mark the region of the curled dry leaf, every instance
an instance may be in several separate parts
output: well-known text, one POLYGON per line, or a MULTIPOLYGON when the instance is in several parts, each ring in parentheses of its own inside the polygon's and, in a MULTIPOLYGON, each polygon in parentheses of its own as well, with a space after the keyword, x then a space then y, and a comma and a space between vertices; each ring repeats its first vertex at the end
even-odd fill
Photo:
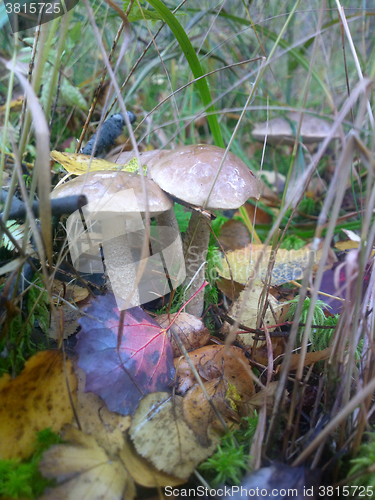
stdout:
POLYGON ((161 328, 167 328, 177 315, 177 317, 170 329, 167 330, 167 335, 171 343, 174 357, 182 356, 182 352, 175 338, 174 334, 177 334, 182 343, 188 352, 189 351, 204 346, 209 342, 210 334, 208 329, 200 319, 190 314, 182 312, 169 315, 165 314, 155 317, 155 319, 161 328))
POLYGON ((103 159, 91 158, 91 156, 78 153, 72 153, 55 151, 51 151, 51 158, 62 165, 70 174, 79 175, 85 174, 89 171, 114 170, 121 170, 118 164, 103 159))
MULTIPOLYGON (((331 355, 332 351, 332 347, 329 347, 324 350, 306 353, 304 357, 303 366, 307 366, 314 363, 328 359, 331 355)), ((289 371, 296 370, 299 365, 301 358, 301 354, 295 353, 297 354, 292 354, 289 366, 289 371)), ((278 368, 277 373, 281 370, 282 364, 278 368)))
POLYGON ((124 433, 131 425, 131 416, 123 416, 115 412, 109 411, 101 398, 93 393, 85 393, 84 390, 86 378, 83 370, 77 368, 76 372, 78 379, 77 405, 76 409, 81 430, 87 434, 94 436, 97 443, 107 452, 110 457, 114 456, 125 444, 124 433))
POLYGON ((159 470, 138 454, 135 450, 131 442, 125 441, 124 445, 119 454, 120 459, 131 476, 137 484, 149 488, 170 486, 172 487, 180 485, 187 481, 184 479, 176 478, 175 476, 166 473, 159 470))
MULTIPOLYGON (((214 409, 207 398, 207 397, 200 385, 196 385, 187 392, 183 399, 183 416, 189 427, 193 430, 201 445, 207 446, 210 440, 209 435, 210 426, 217 429, 221 432, 225 430, 214 409)), ((217 410, 223 418, 226 423, 233 423, 233 421, 239 422, 240 418, 233 400, 229 395, 231 391, 230 386, 226 380, 218 378, 204 383, 205 390, 217 410)), ((241 398, 238 393, 234 397, 240 402, 241 398)))
POLYGON ((63 338, 64 340, 76 333, 80 325, 79 325, 78 321, 81 316, 80 310, 74 306, 73 307, 66 304, 64 304, 56 307, 56 317, 53 313, 51 316, 50 327, 47 333, 50 338, 56 341, 59 341, 60 323, 62 326, 63 338))
MULTIPOLYGON (((250 342, 247 346, 247 351, 250 355, 251 360, 254 362, 267 367, 269 362, 268 355, 267 341, 259 341, 255 342, 249 333, 240 334, 236 337, 243 337, 247 339, 242 341, 244 344, 250 342)), ((285 352, 286 340, 281 336, 279 337, 271 337, 272 353, 273 360, 275 360, 285 352)))
POLYGON ((233 302, 234 301, 239 298, 241 291, 245 290, 245 285, 243 285, 235 281, 231 282, 233 281, 223 278, 219 278, 216 282, 216 284, 220 291, 233 302))
POLYGON ((231 251, 248 246, 251 242, 251 240, 248 229, 246 227, 243 222, 236 219, 230 219, 225 222, 221 228, 220 233, 219 240, 221 245, 225 251, 231 251))
MULTIPOLYGON (((75 304, 86 300, 89 294, 88 290, 75 284, 68 284, 56 279, 53 282, 53 292, 54 302, 56 306, 57 315, 51 314, 50 328, 48 332, 48 336, 57 342, 60 329, 60 322, 62 326, 63 336, 64 340, 78 331, 79 325, 78 321, 81 316, 81 312, 75 304), (69 302, 71 305, 61 301, 60 297, 69 302)), ((81 308, 84 304, 80 304, 81 308)))
POLYGON ((140 403, 134 416, 129 432, 131 438, 138 453, 149 460, 158 469, 182 479, 187 479, 199 463, 211 455, 215 450, 219 442, 219 437, 214 432, 210 433, 210 444, 206 447, 199 444, 193 432, 183 419, 182 398, 178 396, 173 397, 167 393, 160 392, 147 395, 140 403))
POLYGON ((184 418, 203 446, 209 441, 209 429, 214 427, 222 431, 223 425, 217 414, 218 411, 222 418, 228 422, 239 421, 239 411, 243 403, 251 398, 255 392, 253 381, 250 374, 249 362, 241 349, 233 346, 228 347, 215 345, 201 348, 192 352, 189 357, 201 377, 205 390, 196 382, 194 375, 187 360, 175 360, 179 385, 178 390, 185 395, 183 399, 183 412, 184 418), (213 407, 206 395, 208 395, 217 411, 213 407))
MULTIPOLYGON (((236 390, 242 398, 250 398, 255 392, 253 381, 250 374, 251 370, 248 360, 243 352, 240 348, 231 345, 228 349, 224 346, 216 345, 202 347, 194 351, 189 354, 189 358, 197 370, 203 381, 211 381, 218 378, 223 379, 236 387, 236 390)), ((190 388, 194 386, 197 382, 188 362, 184 359, 175 359, 175 364, 178 376, 178 390, 180 394, 184 395, 190 388)))
POLYGON ((89 293, 88 288, 81 287, 75 284, 61 282, 60 280, 55 279, 53 282, 53 290, 52 288, 55 304, 59 303, 59 297, 61 297, 67 301, 71 303, 77 303, 82 301, 88 297, 89 293))
POLYGON ((98 444, 94 438, 72 427, 62 437, 71 444, 56 445, 45 452, 39 466, 44 477, 57 479, 60 484, 57 488, 48 490, 40 500, 118 500, 125 498, 130 500, 135 497, 135 487, 134 482, 119 459, 111 460, 98 444))
MULTIPOLYGON (((266 404, 267 412, 272 411, 274 404, 276 392, 279 382, 275 381, 268 384, 265 388, 261 390, 246 402, 244 404, 245 410, 247 415, 253 414, 261 408, 266 404)), ((283 402, 285 401, 287 393, 285 390, 283 402)))
POLYGON ((62 350, 40 352, 28 360, 22 373, 14 379, 1 384, 0 397, 0 458, 6 459, 17 458, 24 459, 29 457, 32 453, 36 444, 36 438, 37 432, 49 427, 55 432, 59 432, 63 426, 73 420, 73 413, 71 402, 76 405, 76 398, 77 380, 71 363, 69 359, 64 360, 62 350))

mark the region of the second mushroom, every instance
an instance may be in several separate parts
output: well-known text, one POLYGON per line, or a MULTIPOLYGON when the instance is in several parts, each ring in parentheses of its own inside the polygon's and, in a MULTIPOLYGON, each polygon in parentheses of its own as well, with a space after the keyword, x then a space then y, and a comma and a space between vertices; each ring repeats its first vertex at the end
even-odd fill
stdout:
MULTIPOLYGON (((242 160, 229 151, 220 170, 220 166, 226 150, 215 146, 200 144, 180 147, 163 156, 153 166, 149 175, 162 189, 176 198, 196 207, 201 207, 208 210, 227 209, 236 209, 243 205, 249 198, 259 198, 259 182, 253 173, 242 160)), ((186 273, 185 286, 192 284, 189 288, 187 298, 191 297, 197 292, 204 282, 205 272, 205 264, 210 234, 210 220, 203 216, 199 211, 193 210, 189 225, 184 240, 184 250, 186 273)), ((202 316, 204 303, 204 290, 201 290, 190 302, 186 307, 187 312, 198 317, 202 316)))

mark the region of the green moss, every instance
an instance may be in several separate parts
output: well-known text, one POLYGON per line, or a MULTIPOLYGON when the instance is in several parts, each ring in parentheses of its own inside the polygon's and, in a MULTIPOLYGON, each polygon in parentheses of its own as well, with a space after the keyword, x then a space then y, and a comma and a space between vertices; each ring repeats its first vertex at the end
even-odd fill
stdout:
MULTIPOLYGON (((351 467, 348 474, 350 484, 357 486, 362 486, 366 487, 369 486, 375 489, 375 471, 374 473, 375 465, 375 432, 367 433, 369 441, 360 445, 358 456, 350 461, 351 467), (350 476, 358 476, 357 477, 350 482, 350 476)), ((372 494, 370 498, 374 498, 372 494)))
POLYGON ((48 428, 39 432, 37 436, 37 449, 29 460, 21 462, 15 459, 9 460, 0 460, 0 495, 12 498, 29 498, 33 499, 39 497, 47 486, 53 486, 56 482, 43 478, 39 471, 38 465, 44 451, 50 448, 51 446, 62 442, 61 438, 50 429, 48 428))
POLYGON ((295 234, 291 234, 284 239, 280 247, 281 249, 292 250, 298 250, 305 246, 306 242, 295 234))
POLYGON ((255 413, 255 416, 243 418, 240 429, 228 431, 222 438, 217 450, 215 454, 200 465, 198 470, 202 471, 212 487, 216 487, 219 485, 236 485, 240 484, 242 478, 247 471, 248 467, 247 463, 250 447, 254 436, 258 421, 258 417, 255 413))

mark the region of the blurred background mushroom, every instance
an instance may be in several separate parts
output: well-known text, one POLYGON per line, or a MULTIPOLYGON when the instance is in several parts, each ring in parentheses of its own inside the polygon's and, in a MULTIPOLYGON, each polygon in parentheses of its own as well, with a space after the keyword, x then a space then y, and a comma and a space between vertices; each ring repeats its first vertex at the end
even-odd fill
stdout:
MULTIPOLYGON (((267 136, 267 143, 274 145, 289 145, 293 146, 300 117, 300 112, 290 112, 284 117, 278 117, 262 123, 256 124, 252 132, 252 136, 257 140, 263 142, 267 136)), ((312 144, 320 142, 330 135, 331 129, 329 122, 313 115, 305 114, 303 116, 300 134, 301 139, 304 144, 312 144)), ((340 137, 337 132, 332 135, 332 139, 340 137)))

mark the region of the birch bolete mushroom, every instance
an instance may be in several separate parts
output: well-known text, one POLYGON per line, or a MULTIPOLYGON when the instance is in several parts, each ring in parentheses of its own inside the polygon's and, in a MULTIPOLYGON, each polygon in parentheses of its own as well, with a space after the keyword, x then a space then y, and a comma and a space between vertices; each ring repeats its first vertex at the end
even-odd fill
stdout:
MULTIPOLYGON (((87 251, 80 249, 76 252, 76 258, 79 254, 86 253, 91 260, 95 255, 100 257, 98 238, 96 238, 96 248, 91 247, 97 234, 102 245, 107 274, 119 308, 131 307, 150 300, 141 301, 136 284, 136 271, 135 260, 132 254, 132 247, 137 246, 139 255, 145 233, 141 215, 146 213, 146 202, 140 176, 129 172, 97 171, 76 178, 56 188, 51 194, 51 198, 58 198, 81 193, 85 194, 89 203, 83 209, 86 221, 86 225, 89 229, 88 234, 79 234, 80 244, 84 243, 87 251), (90 242, 90 235, 95 237, 90 242)), ((173 210, 173 205, 168 195, 161 190, 151 179, 144 178, 150 217, 154 217, 169 210, 173 210)), ((164 228, 158 228, 160 233, 161 229, 167 246, 177 242, 176 253, 180 242, 164 228)), ((161 244, 151 241, 154 256, 161 250, 161 244)), ((69 226, 82 224, 78 213, 69 226)), ((148 268, 146 272, 156 271, 148 268)), ((182 258, 182 249, 180 253, 182 258)))
MULTIPOLYGON (((253 137, 257 140, 263 142, 267 136, 267 142, 272 145, 288 145, 293 146, 298 125, 300 118, 300 112, 290 112, 284 117, 277 117, 266 122, 256 124, 252 132, 253 137)), ((300 138, 304 144, 313 144, 323 141, 331 132, 331 125, 326 121, 318 117, 304 113, 302 121, 300 133, 300 138)), ((339 133, 335 132, 332 136, 332 140, 339 137, 339 133)))
MULTIPOLYGON (((251 170, 233 153, 229 152, 220 171, 219 169, 225 150, 216 146, 206 145, 192 145, 177 148, 164 156, 153 166, 149 175, 164 191, 179 199, 196 207, 202 207, 209 210, 222 209, 235 209, 240 207, 250 198, 259 198, 259 182, 251 170)), ((189 225, 183 243, 186 271, 185 286, 192 282, 188 292, 188 298, 192 297, 204 282, 205 265, 210 234, 210 220, 202 216, 199 211, 193 210, 189 225)), ((203 309, 204 289, 187 305, 187 312, 198 317, 202 315, 203 309)))
MULTIPOLYGON (((156 149, 158 150, 152 150, 140 152, 137 159, 137 157, 134 151, 124 151, 117 154, 113 153, 107 156, 107 160, 124 166, 135 160, 139 160, 140 164, 138 167, 139 171, 142 167, 146 171, 147 168, 147 177, 150 178, 149 174, 155 163, 156 163, 164 156, 170 152, 169 150, 156 149)), ((169 210, 160 214, 157 218, 157 223, 159 226, 172 228, 176 235, 176 237, 179 233, 179 227, 173 210, 169 210)), ((133 169, 128 171, 134 171, 133 169)))

